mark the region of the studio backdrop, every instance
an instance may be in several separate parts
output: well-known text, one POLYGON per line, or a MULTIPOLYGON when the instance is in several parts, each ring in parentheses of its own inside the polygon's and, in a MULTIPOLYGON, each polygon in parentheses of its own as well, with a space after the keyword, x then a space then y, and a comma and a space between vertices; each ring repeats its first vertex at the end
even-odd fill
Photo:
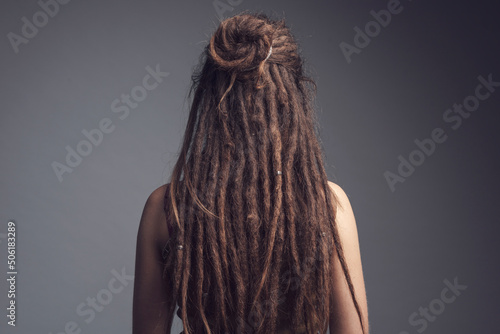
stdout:
MULTIPOLYGON (((156 188, 168 182, 181 143, 190 104, 187 94, 193 69, 220 20, 248 9, 286 20, 299 44, 307 72, 319 85, 315 102, 328 177, 344 189, 352 204, 357 223, 366 286, 371 332, 384 334, 445 333, 497 333, 498 288, 499 182, 500 60, 498 7, 494 1, 431 1, 427 0, 339 1, 188 0, 184 1, 76 0, 4 1, 0 5, 1 58, 0 175, 0 297, 2 334, 27 333, 131 333, 136 236, 140 217, 147 197, 156 188)), ((182 329, 180 319, 174 319, 174 334, 182 329)))

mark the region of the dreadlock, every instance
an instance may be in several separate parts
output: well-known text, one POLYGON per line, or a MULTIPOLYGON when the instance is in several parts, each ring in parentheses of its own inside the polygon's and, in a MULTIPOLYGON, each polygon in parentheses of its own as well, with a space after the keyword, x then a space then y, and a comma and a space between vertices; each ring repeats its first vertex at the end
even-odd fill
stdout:
MULTIPOLYGON (((303 74, 303 63, 298 50, 298 46, 284 20, 273 20, 265 15, 244 12, 221 22, 201 55, 200 67, 193 73, 190 94, 193 98, 182 147, 170 180, 168 209, 169 221, 173 223, 174 239, 165 266, 171 296, 178 302, 185 333, 275 333, 280 318, 285 314, 292 332, 326 333, 331 307, 333 252, 337 253, 360 320, 361 315, 343 253, 335 221, 337 200, 331 191, 323 164, 323 154, 316 133, 317 125, 311 100, 317 89, 314 81, 303 74)), ((167 329, 171 327, 175 303, 170 310, 167 329)))

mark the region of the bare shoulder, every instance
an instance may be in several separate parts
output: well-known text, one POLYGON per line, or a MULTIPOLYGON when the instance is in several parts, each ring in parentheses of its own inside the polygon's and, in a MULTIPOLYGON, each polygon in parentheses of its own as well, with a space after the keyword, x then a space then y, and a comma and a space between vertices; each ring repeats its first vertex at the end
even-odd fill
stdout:
POLYGON ((331 181, 328 181, 328 183, 331 189, 335 191, 335 192, 339 192, 339 193, 341 192, 345 194, 345 193, 341 187, 337 184, 331 181))
POLYGON ((348 197, 344 190, 337 184, 331 181, 328 181, 328 183, 335 196, 337 203, 338 210, 340 211, 339 214, 344 213, 349 213, 349 211, 353 211, 348 197))
MULTIPOLYGON (((362 265, 356 220, 348 197, 346 193, 340 186, 333 182, 327 181, 336 198, 337 206, 336 221, 340 240, 345 258, 345 262, 349 270, 353 285, 364 323, 365 333, 369 332, 368 319, 368 309, 362 265)), ((338 258, 336 258, 335 271, 333 304, 334 314, 330 322, 330 332, 353 333, 361 333, 361 329, 357 313, 352 302, 350 293, 347 287, 338 258)))
MULTIPOLYGON (((351 245, 353 249, 359 247, 358 246, 358 234, 356 221, 352 207, 348 196, 344 190, 337 184, 328 180, 329 185, 335 196, 336 200, 337 207, 336 216, 336 221, 343 244, 351 245)), ((352 251, 357 251, 356 249, 352 251)))
POLYGON ((146 239, 148 243, 154 243, 158 246, 162 248, 168 239, 168 231, 166 219, 166 215, 164 209, 164 201, 165 193, 168 184, 164 184, 153 191, 148 197, 144 206, 139 227, 138 238, 142 238, 146 239))
POLYGON ((167 282, 164 278, 164 262, 161 251, 164 245, 168 231, 163 207, 166 184, 154 190, 148 197, 145 204, 140 221, 137 236, 133 302, 133 322, 132 320, 133 333, 165 333, 170 332, 170 328, 165 328, 164 324, 167 324, 169 315, 167 311, 171 302, 171 297, 168 292, 167 282))
POLYGON ((165 193, 168 184, 164 184, 153 191, 149 196, 147 200, 147 203, 154 206, 154 208, 163 210, 163 206, 165 193))

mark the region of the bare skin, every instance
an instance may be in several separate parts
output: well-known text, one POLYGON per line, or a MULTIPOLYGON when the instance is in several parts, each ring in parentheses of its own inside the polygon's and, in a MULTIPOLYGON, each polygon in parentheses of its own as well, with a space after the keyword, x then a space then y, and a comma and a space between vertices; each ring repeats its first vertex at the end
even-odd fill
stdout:
MULTIPOLYGON (((363 275, 358 236, 356 223, 352 208, 349 200, 343 189, 335 183, 329 181, 330 186, 339 201, 340 205, 337 211, 337 224, 346 262, 349 270, 364 324, 364 333, 369 334, 367 300, 363 275)), ((334 293, 332 297, 333 305, 333 310, 329 325, 330 333, 355 334, 362 333, 358 315, 354 306, 351 295, 344 277, 338 257, 336 257, 336 266, 334 270, 334 293)))
MULTIPOLYGON (((164 311, 167 304, 172 302, 165 293, 166 289, 162 279, 163 267, 162 250, 169 237, 163 205, 166 184, 152 192, 145 204, 138 230, 136 252, 136 260, 133 301, 133 334, 163 334, 168 330, 162 326, 167 316, 164 311)), ((329 181, 330 186, 340 203, 337 213, 337 223, 347 265, 349 269, 365 326, 365 334, 369 334, 367 301, 365 289, 356 223, 351 205, 347 196, 341 187, 334 183, 329 181)), ((330 333, 355 334, 362 333, 360 322, 338 259, 337 258, 334 279, 333 310, 329 323, 330 333)))

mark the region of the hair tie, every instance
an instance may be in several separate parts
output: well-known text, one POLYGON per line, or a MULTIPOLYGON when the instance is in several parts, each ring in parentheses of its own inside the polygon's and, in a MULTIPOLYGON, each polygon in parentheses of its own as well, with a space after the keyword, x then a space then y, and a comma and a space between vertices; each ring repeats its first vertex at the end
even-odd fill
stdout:
POLYGON ((268 54, 264 61, 268 61, 266 60, 271 56, 272 50, 272 45, 269 50, 268 54))
MULTIPOLYGON (((271 46, 267 55, 263 62, 267 61, 271 55, 272 53, 272 46, 271 46)), ((254 67, 243 70, 243 72, 250 71, 255 69, 259 67, 260 65, 260 64, 256 66, 254 66, 254 67)))

